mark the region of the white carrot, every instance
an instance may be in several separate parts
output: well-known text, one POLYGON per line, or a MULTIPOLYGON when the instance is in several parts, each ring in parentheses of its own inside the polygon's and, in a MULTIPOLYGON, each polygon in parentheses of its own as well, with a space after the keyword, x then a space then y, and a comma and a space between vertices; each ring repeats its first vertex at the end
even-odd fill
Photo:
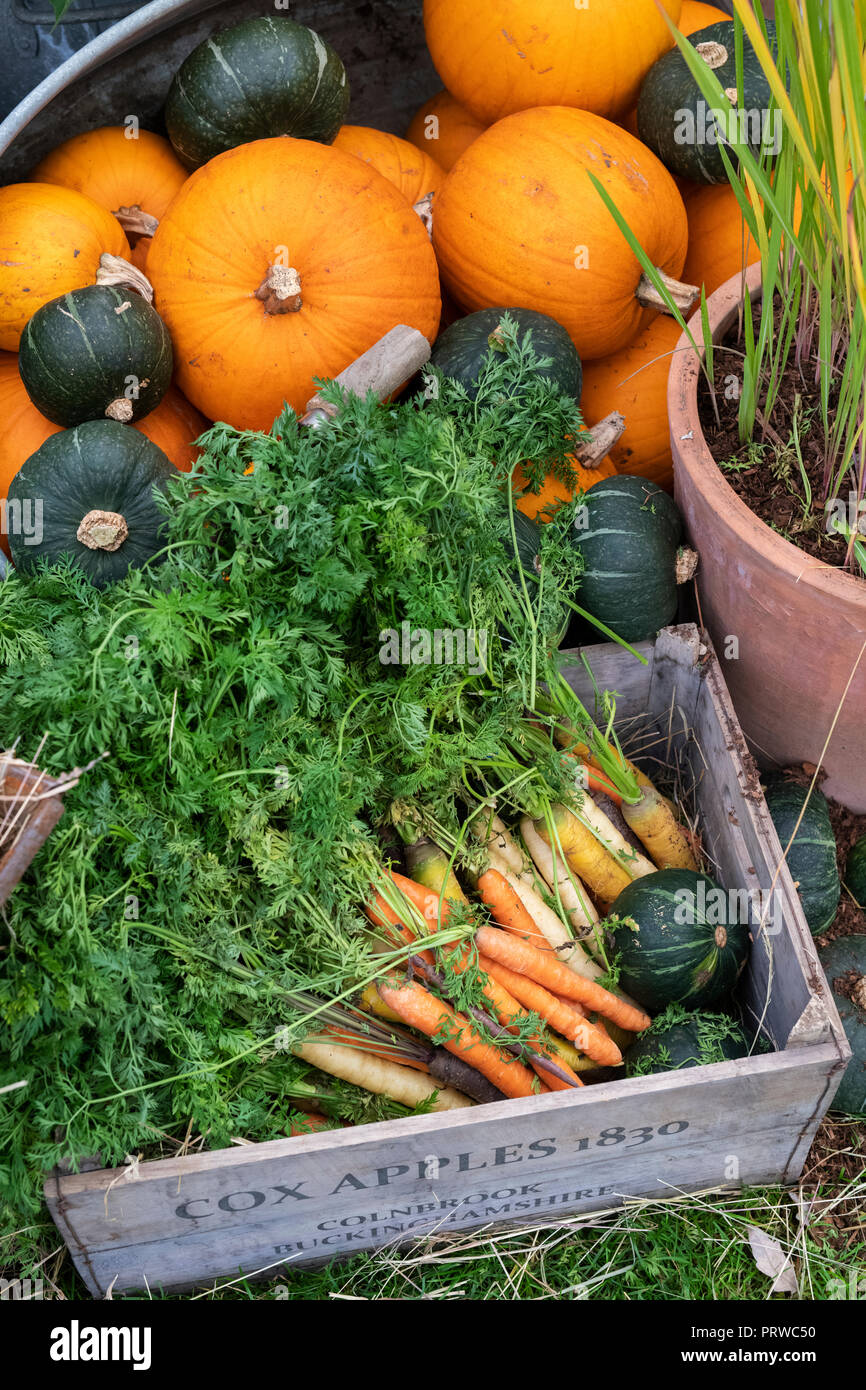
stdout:
POLYGON ((441 1111, 471 1106, 473 1102, 469 1097, 450 1087, 444 1087, 427 1074, 376 1056, 369 1052, 345 1044, 306 1041, 293 1047, 295 1055, 333 1076, 413 1108, 438 1091, 437 1097, 432 1106, 432 1111, 441 1111))
POLYGON ((602 956, 595 938, 594 928, 599 919, 599 915, 585 886, 563 858, 554 859, 553 851, 539 836, 530 818, 524 817, 521 822, 521 835, 541 877, 554 897, 558 897, 577 937, 598 961, 602 956))
POLYGON ((483 842, 491 853, 497 854, 508 866, 513 873, 520 874, 525 872, 527 866, 524 854, 519 845, 513 838, 502 820, 489 807, 474 815, 469 824, 472 835, 483 842))

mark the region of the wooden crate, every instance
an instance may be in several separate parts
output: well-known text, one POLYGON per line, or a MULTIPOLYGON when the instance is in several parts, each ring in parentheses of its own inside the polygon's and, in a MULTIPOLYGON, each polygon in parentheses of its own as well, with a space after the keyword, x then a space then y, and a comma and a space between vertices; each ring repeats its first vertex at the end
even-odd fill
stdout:
MULTIPOLYGON (((598 685, 618 692, 618 713, 628 719, 650 711, 658 749, 677 749, 693 775, 704 843, 723 887, 774 893, 769 916, 758 905, 752 917, 754 946, 738 992, 743 1008, 779 1050, 770 1054, 634 1080, 607 1081, 581 1090, 151 1162, 120 1169, 51 1175, 45 1189, 48 1206, 88 1287, 94 1294, 144 1288, 185 1289, 223 1276, 273 1274, 283 1263, 301 1266, 429 1233, 541 1221, 615 1206, 628 1196, 671 1196, 686 1191, 795 1180, 850 1055, 791 881, 748 754, 716 658, 692 625, 663 630, 655 643, 642 644, 646 667, 613 645, 583 649, 598 685)), ((591 679, 576 657, 568 678, 589 705, 593 698, 591 679)))

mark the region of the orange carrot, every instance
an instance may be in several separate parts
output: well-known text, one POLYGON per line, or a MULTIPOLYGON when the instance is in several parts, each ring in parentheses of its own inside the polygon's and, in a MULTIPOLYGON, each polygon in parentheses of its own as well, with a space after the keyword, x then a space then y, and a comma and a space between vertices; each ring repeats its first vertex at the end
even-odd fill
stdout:
POLYGON ((356 1033, 333 1026, 322 1028, 321 1039, 327 1041, 332 1040, 346 1044, 361 1051, 429 1074, 429 1067, 426 1062, 408 1056, 398 1046, 390 1047, 383 1041, 367 1037, 362 1033, 356 1033))
POLYGON ((415 982, 404 981, 394 978, 380 982, 378 988, 383 998, 408 1025, 431 1037, 442 1034, 441 1045, 473 1066, 508 1097, 525 1097, 538 1093, 538 1082, 531 1071, 512 1056, 484 1042, 466 1019, 415 982))
POLYGON ((550 951, 549 943, 513 888, 499 871, 491 868, 482 873, 477 882, 477 887, 482 899, 489 908, 494 919, 503 927, 539 949, 550 951))
POLYGON ((574 1043, 578 1050, 602 1065, 616 1066, 622 1062, 622 1053, 609 1037, 570 1009, 547 990, 533 980, 494 961, 484 958, 484 969, 507 989, 523 1004, 545 1018, 552 1028, 574 1043))
POLYGON ((441 922, 443 926, 448 918, 450 910, 449 900, 432 891, 427 887, 395 871, 390 871, 390 876, 396 885, 434 929, 441 922))
MULTIPOLYGON (((397 935, 406 943, 412 945, 417 941, 417 936, 414 930, 410 930, 392 910, 382 897, 377 892, 372 903, 364 906, 365 914, 374 925, 383 929, 390 940, 395 940, 397 935)), ((431 950, 422 950, 417 953, 429 964, 433 965, 433 956, 431 950)))
MULTIPOLYGON (((519 1033, 519 1020, 527 1017, 527 1011, 489 970, 490 962, 479 960, 479 967, 487 976, 483 991, 499 1021, 512 1033, 519 1033)), ((551 1090, 570 1089, 584 1084, 569 1065, 551 1049, 537 1034, 528 1039, 529 1047, 551 1062, 570 1079, 570 1083, 549 1070, 531 1056, 527 1056, 526 1060, 540 1078, 551 1090)), ((468 954, 465 950, 457 967, 462 973, 468 965, 468 954)))
POLYGON ((294 1137, 324 1129, 331 1129, 337 1127, 335 1123, 324 1116, 314 1113, 303 1112, 289 1117, 287 1132, 290 1137, 294 1137))
POLYGON ((594 982, 577 975, 554 959, 550 954, 545 955, 511 934, 489 927, 480 927, 475 934, 475 941, 481 953, 517 972, 529 976, 552 992, 577 1001, 602 1014, 629 1031, 638 1032, 650 1026, 651 1020, 645 1013, 620 999, 594 982))
POLYGON ((617 805, 622 805, 622 796, 614 784, 604 772, 594 767, 576 754, 570 752, 563 755, 578 763, 587 790, 599 792, 607 796, 617 805))

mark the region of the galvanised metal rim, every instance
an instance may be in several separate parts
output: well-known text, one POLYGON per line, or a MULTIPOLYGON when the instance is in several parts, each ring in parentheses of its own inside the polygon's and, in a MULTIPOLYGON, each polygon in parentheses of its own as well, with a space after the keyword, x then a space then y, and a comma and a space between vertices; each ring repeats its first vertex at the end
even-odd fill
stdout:
POLYGON ((0 157, 4 154, 34 117, 68 86, 93 72, 107 62, 187 17, 218 6, 222 0, 154 0, 93 39, 63 63, 20 102, 0 125, 0 157))

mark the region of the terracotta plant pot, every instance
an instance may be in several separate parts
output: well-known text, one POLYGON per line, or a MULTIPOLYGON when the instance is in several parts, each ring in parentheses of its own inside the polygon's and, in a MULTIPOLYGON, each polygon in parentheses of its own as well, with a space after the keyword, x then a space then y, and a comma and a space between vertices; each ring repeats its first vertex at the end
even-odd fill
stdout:
MULTIPOLYGON (((822 762, 828 773, 824 791, 856 812, 866 810, 866 582, 812 558, 761 521, 730 487, 709 451, 699 422, 697 400, 700 364, 684 335, 672 359, 668 395, 676 499, 699 557, 698 588, 703 619, 716 647, 743 730, 759 763, 766 767, 818 761, 850 679, 850 685, 822 762)), ((709 322, 714 341, 719 342, 736 319, 743 300, 743 277, 738 273, 708 299, 709 322)), ((760 266, 754 266, 745 274, 750 293, 760 292, 760 266)), ((689 323, 695 341, 701 343, 700 314, 689 323)))

